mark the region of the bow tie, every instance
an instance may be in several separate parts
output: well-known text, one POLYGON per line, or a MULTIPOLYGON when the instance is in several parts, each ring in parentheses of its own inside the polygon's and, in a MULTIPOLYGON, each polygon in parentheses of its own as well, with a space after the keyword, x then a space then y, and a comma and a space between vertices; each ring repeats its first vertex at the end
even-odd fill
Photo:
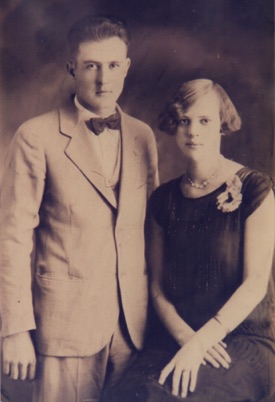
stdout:
POLYGON ((116 112, 106 118, 91 118, 89 122, 90 129, 97 135, 101 133, 106 129, 104 128, 109 128, 115 130, 119 130, 121 127, 121 120, 120 116, 118 112, 116 112))

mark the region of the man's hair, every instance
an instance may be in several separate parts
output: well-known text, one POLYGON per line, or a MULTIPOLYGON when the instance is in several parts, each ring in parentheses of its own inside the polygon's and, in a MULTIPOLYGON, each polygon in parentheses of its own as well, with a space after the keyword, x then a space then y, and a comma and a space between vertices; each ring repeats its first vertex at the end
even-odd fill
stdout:
POLYGON ((169 135, 174 135, 178 127, 180 121, 187 109, 198 99, 202 96, 212 91, 218 96, 220 107, 221 133, 228 134, 240 130, 241 126, 241 119, 234 105, 226 92, 219 84, 207 79, 196 79, 182 84, 172 97, 159 117, 159 126, 160 130, 165 132, 169 135))
POLYGON ((68 33, 67 37, 70 50, 72 56, 76 55, 79 49, 79 45, 84 42, 91 41, 99 41, 113 37, 117 37, 121 39, 125 44, 128 49, 130 38, 129 33, 124 22, 114 17, 96 16, 89 15, 76 21, 71 27, 68 33))

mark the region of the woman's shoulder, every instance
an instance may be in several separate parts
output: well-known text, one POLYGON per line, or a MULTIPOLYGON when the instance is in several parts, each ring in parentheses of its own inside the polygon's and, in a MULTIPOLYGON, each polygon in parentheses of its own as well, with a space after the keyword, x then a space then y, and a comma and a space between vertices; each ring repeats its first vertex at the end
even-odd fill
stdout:
POLYGON ((248 190, 246 191, 252 190, 257 191, 266 189, 269 190, 273 188, 274 190, 274 182, 272 177, 265 173, 248 167, 244 166, 236 173, 239 177, 243 184, 244 190, 248 190))
POLYGON ((254 189, 258 187, 262 187, 262 186, 270 188, 274 187, 274 182, 271 176, 267 174, 257 170, 230 160, 225 159, 225 172, 226 170, 227 181, 231 180, 237 176, 241 180, 243 189, 254 189))
POLYGON ((182 176, 175 178, 163 183, 153 192, 152 197, 158 197, 162 196, 166 194, 169 194, 176 189, 177 189, 181 180, 182 176))
POLYGON ((272 189, 275 190, 273 178, 267 174, 248 167, 244 167, 238 171, 236 175, 238 176, 242 184, 241 192, 243 198, 242 203, 244 216, 247 217, 253 213, 262 203, 272 189))
POLYGON ((153 216, 159 225, 163 227, 165 220, 165 216, 168 212, 171 205, 171 201, 173 200, 176 195, 176 192, 179 191, 179 186, 181 178, 182 177, 178 177, 167 182, 161 184, 152 194, 149 201, 148 206, 148 211, 149 215, 153 216))

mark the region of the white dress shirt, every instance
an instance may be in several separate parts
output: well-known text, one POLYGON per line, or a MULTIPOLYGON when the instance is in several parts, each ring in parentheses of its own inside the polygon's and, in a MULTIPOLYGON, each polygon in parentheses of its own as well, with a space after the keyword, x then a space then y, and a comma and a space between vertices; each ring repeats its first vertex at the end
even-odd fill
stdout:
MULTIPOLYGON (((116 192, 117 185, 119 181, 121 160, 121 135, 120 130, 116 130, 105 128, 103 132, 97 135, 90 131, 90 135, 94 136, 93 143, 96 149, 94 149, 101 163, 103 170, 105 179, 105 183, 106 187, 111 187, 116 192)), ((96 118, 101 117, 87 109, 82 106, 79 102, 76 95, 74 99, 75 104, 79 112, 81 119, 86 122, 92 118, 96 118)))

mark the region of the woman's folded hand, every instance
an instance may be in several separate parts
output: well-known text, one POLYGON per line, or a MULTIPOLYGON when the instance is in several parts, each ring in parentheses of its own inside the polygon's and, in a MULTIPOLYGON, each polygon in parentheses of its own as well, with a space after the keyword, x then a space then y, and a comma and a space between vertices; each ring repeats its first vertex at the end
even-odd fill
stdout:
POLYGON ((215 346, 208 350, 204 357, 204 361, 210 363, 213 367, 218 368, 221 366, 226 369, 229 368, 229 364, 231 363, 231 359, 225 348, 226 348, 226 344, 225 343, 221 341, 215 346))
POLYGON ((168 376, 172 373, 172 394, 177 396, 186 397, 188 391, 193 392, 196 386, 198 370, 204 359, 205 352, 203 351, 201 346, 199 342, 193 337, 177 352, 173 358, 164 368, 161 373, 159 380, 159 384, 164 384, 168 376))
POLYGON ((225 349, 227 345, 223 342, 219 342, 216 346, 214 346, 205 353, 199 341, 194 336, 184 345, 181 348, 175 355, 171 361, 164 367, 159 378, 159 383, 163 385, 168 376, 172 373, 172 394, 176 396, 186 397, 189 392, 194 392, 196 385, 198 372, 201 364, 210 363, 214 367, 218 368, 221 366, 225 368, 229 368, 229 363, 231 362, 231 358, 225 349))

